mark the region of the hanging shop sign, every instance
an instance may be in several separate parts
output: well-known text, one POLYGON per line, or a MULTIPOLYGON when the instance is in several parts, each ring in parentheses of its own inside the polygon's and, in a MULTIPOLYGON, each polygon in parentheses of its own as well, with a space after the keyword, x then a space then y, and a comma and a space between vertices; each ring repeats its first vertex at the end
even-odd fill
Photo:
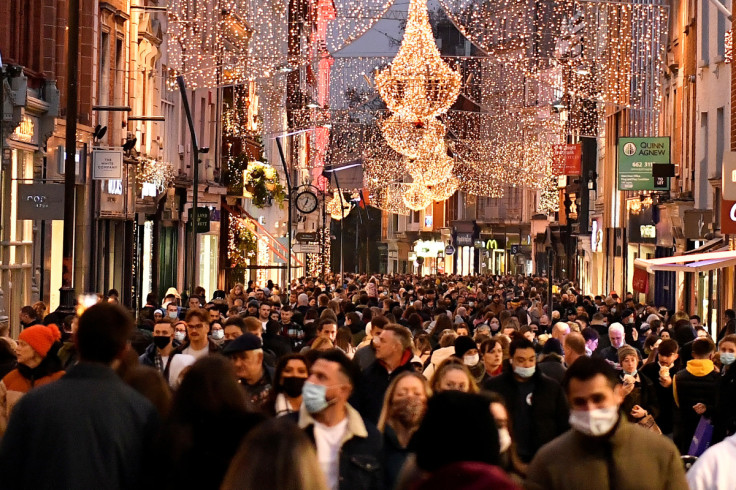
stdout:
POLYGON ((724 156, 723 160, 722 175, 722 198, 728 200, 736 201, 736 152, 727 152, 724 156))
MULTIPOLYGON (((198 207, 196 215, 196 233, 206 233, 210 231, 210 209, 206 207, 198 207)), ((188 227, 190 227, 192 222, 192 210, 190 207, 188 210, 188 227)))
POLYGON ((684 217, 683 221, 684 225, 684 233, 686 238, 696 240, 704 239, 707 234, 711 232, 711 226, 713 219, 713 211, 711 210, 690 209, 684 211, 684 217))
POLYGON ((63 184, 45 184, 33 183, 31 184, 17 184, 17 191, 18 204, 17 211, 17 219, 22 220, 60 220, 64 219, 64 197, 65 193, 63 184))
POLYGON ((670 137, 647 137, 645 138, 619 138, 618 151, 618 190, 625 191, 656 190, 669 190, 669 177, 653 177, 653 164, 670 164, 670 137))
POLYGON ((647 294, 649 290, 649 275, 646 270, 635 266, 632 281, 632 289, 637 292, 647 294))
POLYGON ((721 233, 725 235, 732 235, 736 234, 736 201, 727 200, 723 200, 721 204, 721 233))
POLYGON ((553 154, 552 171, 553 175, 577 176, 581 175, 582 148, 582 144, 579 143, 575 144, 561 144, 553 145, 553 154))
POLYGON ((463 246, 472 246, 474 241, 472 233, 458 233, 455 241, 456 245, 463 246))
POLYGON ((122 149, 94 149, 93 154, 92 179, 96 180, 119 179, 123 179, 123 153, 122 149))

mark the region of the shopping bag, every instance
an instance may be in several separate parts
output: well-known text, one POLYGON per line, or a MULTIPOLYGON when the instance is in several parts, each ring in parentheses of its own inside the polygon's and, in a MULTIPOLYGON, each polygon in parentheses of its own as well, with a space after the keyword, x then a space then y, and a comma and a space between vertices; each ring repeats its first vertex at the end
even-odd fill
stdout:
POLYGON ((688 455, 699 457, 710 445, 713 434, 713 426, 707 418, 703 416, 701 416, 688 451, 688 455))
POLYGON ((646 429, 650 431, 654 432, 658 434, 662 434, 661 430, 657 424, 654 418, 651 414, 648 414, 644 417, 643 417, 637 421, 637 424, 646 429))

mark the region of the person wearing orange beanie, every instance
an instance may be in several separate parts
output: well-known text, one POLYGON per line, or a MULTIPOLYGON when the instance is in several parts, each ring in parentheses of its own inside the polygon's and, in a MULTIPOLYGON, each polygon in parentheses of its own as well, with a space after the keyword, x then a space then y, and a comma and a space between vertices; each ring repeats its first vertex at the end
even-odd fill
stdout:
POLYGON ((20 333, 16 353, 18 364, 17 368, 8 373, 0 382, 0 437, 4 433, 13 408, 20 398, 32 388, 46 384, 59 379, 64 373, 57 355, 60 344, 61 332, 55 324, 49 325, 36 325, 26 328, 20 333))

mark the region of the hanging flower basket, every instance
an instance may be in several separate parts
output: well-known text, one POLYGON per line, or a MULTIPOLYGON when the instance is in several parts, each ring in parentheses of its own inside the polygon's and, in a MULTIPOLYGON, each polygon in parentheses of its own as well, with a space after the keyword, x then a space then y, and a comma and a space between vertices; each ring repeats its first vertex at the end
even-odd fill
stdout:
POLYGON ((285 190, 279 179, 278 173, 273 167, 266 163, 254 161, 249 163, 247 168, 244 172, 244 196, 251 199, 254 205, 259 208, 269 206, 273 200, 280 204, 285 200, 286 194, 285 190))

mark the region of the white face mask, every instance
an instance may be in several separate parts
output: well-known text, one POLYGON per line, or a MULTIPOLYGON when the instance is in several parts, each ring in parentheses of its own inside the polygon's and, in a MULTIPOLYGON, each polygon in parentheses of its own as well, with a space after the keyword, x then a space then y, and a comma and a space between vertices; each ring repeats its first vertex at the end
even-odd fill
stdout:
POLYGON ((529 378, 533 376, 535 372, 535 366, 527 367, 514 366, 513 371, 516 374, 522 378, 529 378))
POLYGON ((498 430, 500 450, 500 454, 506 452, 510 447, 512 440, 509 432, 507 428, 499 428, 498 430))
POLYGON ((581 410, 571 410, 569 418, 569 422, 572 428, 588 436, 601 436, 610 432, 617 422, 619 417, 618 406, 613 406, 589 411, 581 410))
POLYGON ((174 337, 177 341, 182 342, 184 341, 186 337, 186 333, 181 331, 179 331, 174 334, 174 337))
POLYGON ((464 356, 463 360, 465 365, 468 366, 473 366, 477 365, 480 359, 478 354, 468 356, 464 356))
POLYGON ((221 330, 214 330, 212 333, 212 338, 216 340, 222 340, 224 337, 224 330, 220 329, 221 330))
POLYGON ((172 319, 177 319, 178 317, 178 315, 176 311, 170 311, 169 313, 168 311, 168 316, 172 319))

